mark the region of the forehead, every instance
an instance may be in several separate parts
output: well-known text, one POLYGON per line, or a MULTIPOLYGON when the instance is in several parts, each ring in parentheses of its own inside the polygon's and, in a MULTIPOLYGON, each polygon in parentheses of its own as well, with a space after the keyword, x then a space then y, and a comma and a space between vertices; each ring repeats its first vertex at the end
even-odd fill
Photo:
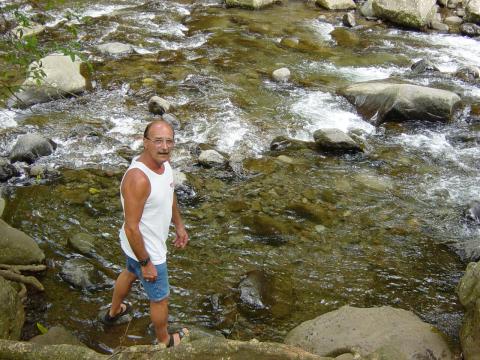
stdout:
POLYGON ((148 132, 149 137, 153 138, 164 137, 168 137, 173 138, 173 131, 171 127, 166 124, 160 123, 156 123, 158 124, 153 124, 150 128, 148 132))

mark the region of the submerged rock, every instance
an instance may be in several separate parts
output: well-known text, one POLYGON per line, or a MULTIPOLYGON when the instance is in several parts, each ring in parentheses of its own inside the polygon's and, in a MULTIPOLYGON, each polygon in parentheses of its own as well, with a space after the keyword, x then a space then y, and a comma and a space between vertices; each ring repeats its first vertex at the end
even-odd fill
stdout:
POLYGON ((286 344, 297 346, 305 350, 321 356, 349 354, 357 352, 362 356, 367 356, 384 352, 396 355, 392 358, 387 359, 416 359, 423 358, 428 359, 451 360, 453 357, 446 342, 439 332, 430 325, 420 320, 416 315, 411 312, 386 306, 375 308, 359 308, 344 306, 337 310, 322 315, 312 320, 304 322, 288 333, 285 340, 286 344))
POLYGON ((105 276, 98 271, 93 264, 92 264, 87 260, 83 258, 74 258, 66 261, 63 265, 60 274, 63 280, 64 280, 75 287, 81 289, 91 290, 105 286, 105 276))
POLYGON ((86 255, 92 255, 95 251, 95 244, 94 246, 95 239, 92 235, 85 233, 77 233, 68 239, 68 245, 81 254, 86 255))
POLYGON ((337 29, 333 30, 330 34, 335 41, 336 41, 339 46, 350 47, 354 47, 360 44, 360 37, 353 31, 343 28, 335 28, 337 29))
POLYGON ((269 292, 268 288, 268 284, 269 284, 265 275, 262 271, 256 270, 252 270, 246 274, 246 277, 239 283, 238 287, 240 291, 240 301, 244 304, 256 310, 261 310, 267 308, 265 298, 269 292))
POLYGON ((356 5, 353 0, 316 0, 316 4, 329 10, 342 10, 355 9, 356 5))
POLYGON ((375 16, 399 25, 411 28, 420 29, 427 26, 432 21, 436 11, 436 0, 373 0, 372 6, 375 16))
POLYGON ((16 340, 20 339, 21 332, 25 319, 25 315, 23 305, 19 296, 18 295, 16 290, 11 286, 9 281, 0 276, 0 339, 16 340))
POLYGON ((57 345, 64 344, 80 346, 86 346, 79 341, 76 337, 62 326, 54 326, 49 328, 47 333, 40 335, 36 336, 29 340, 29 342, 42 345, 57 345))
POLYGON ((55 99, 80 93, 86 90, 89 85, 88 81, 81 73, 81 66, 82 62, 78 59, 72 60, 70 56, 58 55, 50 55, 43 58, 37 63, 32 63, 29 68, 30 73, 35 69, 41 69, 45 75, 37 79, 31 75, 21 86, 21 90, 14 95, 9 101, 9 105, 13 106, 24 107, 30 106, 34 104, 50 101, 55 99))
POLYGON ((449 91, 415 85, 405 84, 398 84, 379 82, 368 82, 354 84, 347 87, 342 90, 343 94, 370 123, 377 126, 385 122, 390 121, 399 122, 409 120, 436 121, 447 121, 451 119, 455 105, 461 101, 460 97, 456 94, 449 91))
POLYGON ((279 0, 226 0, 225 2, 228 7, 238 7, 250 9, 258 9, 280 2, 279 0))
POLYGON ((148 103, 148 107, 149 111, 150 112, 157 115, 163 115, 164 113, 168 113, 170 109, 170 103, 166 100, 158 96, 154 96, 149 99, 148 103))
POLYGON ((12 162, 21 161, 26 162, 30 164, 36 161, 40 157, 49 155, 53 153, 57 146, 55 142, 40 135, 36 134, 27 134, 20 137, 17 141, 10 154, 10 158, 12 162))
POLYGON ((10 226, 4 221, 0 219, 0 250, 0 264, 23 265, 40 263, 45 259, 45 255, 34 240, 23 232, 10 226))

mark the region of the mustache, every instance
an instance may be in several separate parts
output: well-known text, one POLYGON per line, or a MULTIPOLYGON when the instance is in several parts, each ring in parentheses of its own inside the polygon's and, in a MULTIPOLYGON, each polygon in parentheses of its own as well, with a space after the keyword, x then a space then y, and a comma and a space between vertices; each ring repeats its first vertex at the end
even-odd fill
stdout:
POLYGON ((168 150, 167 152, 157 151, 157 154, 162 155, 169 155, 170 152, 168 150))

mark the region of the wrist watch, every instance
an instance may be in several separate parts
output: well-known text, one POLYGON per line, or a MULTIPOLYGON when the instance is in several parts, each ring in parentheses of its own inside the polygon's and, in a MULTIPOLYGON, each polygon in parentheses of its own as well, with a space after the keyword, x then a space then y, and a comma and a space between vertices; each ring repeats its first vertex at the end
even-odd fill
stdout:
POLYGON ((150 258, 148 257, 142 260, 139 259, 139 262, 142 267, 146 266, 150 260, 150 258))

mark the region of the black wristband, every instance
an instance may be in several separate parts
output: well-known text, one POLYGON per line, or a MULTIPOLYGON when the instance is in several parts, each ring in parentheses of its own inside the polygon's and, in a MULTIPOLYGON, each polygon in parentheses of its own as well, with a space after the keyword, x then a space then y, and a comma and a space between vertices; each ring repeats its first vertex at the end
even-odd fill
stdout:
POLYGON ((147 259, 139 260, 140 265, 143 267, 147 265, 150 260, 150 258, 149 257, 145 258, 147 259))

